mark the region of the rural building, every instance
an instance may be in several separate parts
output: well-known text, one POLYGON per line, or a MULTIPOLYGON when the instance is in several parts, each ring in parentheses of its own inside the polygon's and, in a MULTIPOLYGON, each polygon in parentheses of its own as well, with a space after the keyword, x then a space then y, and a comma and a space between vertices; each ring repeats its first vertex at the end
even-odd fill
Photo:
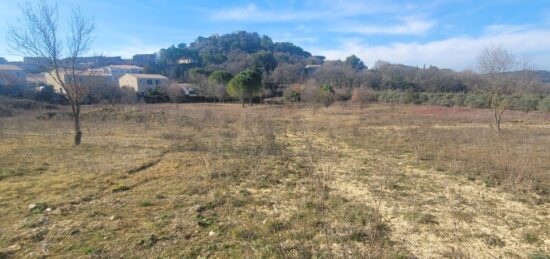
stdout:
POLYGON ((11 65, 0 65, 0 85, 18 85, 25 84, 26 82, 26 75, 25 71, 21 68, 17 66, 11 65))
POLYGON ((118 84, 121 77, 126 74, 142 74, 144 69, 145 68, 133 65, 111 65, 102 69, 102 72, 106 73, 111 75, 111 80, 116 84, 118 84))
POLYGON ((159 88, 163 88, 167 87, 169 83, 169 79, 161 75, 153 74, 126 74, 119 79, 119 87, 128 87, 133 89, 139 93, 143 93, 151 89, 159 88))
POLYGON ((27 74, 27 83, 36 87, 47 85, 47 73, 45 72, 41 73, 33 74, 27 74))
MULTIPOLYGON (((96 86, 98 87, 107 85, 112 84, 110 77, 110 74, 93 71, 89 70, 83 71, 76 71, 74 77, 71 73, 67 73, 61 72, 61 79, 64 83, 74 81, 87 87, 92 87, 96 86)), ((56 92, 64 93, 61 83, 57 81, 57 78, 52 75, 48 73, 46 77, 47 84, 52 86, 56 92)))

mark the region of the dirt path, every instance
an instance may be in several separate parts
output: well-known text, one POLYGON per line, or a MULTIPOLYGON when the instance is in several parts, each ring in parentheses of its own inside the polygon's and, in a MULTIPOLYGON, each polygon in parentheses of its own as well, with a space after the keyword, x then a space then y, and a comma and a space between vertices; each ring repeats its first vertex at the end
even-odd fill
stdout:
MULTIPOLYGON (((412 161, 392 158, 375 151, 353 148, 343 143, 333 143, 341 158, 336 164, 330 165, 334 172, 331 185, 334 191, 354 201, 364 203, 379 210, 392 229, 392 240, 420 258, 525 258, 538 251, 548 254, 550 250, 550 204, 536 205, 515 201, 511 194, 500 191, 495 188, 487 188, 480 182, 469 181, 463 176, 411 167, 412 161)), ((320 137, 315 141, 327 146, 328 140, 320 137)), ((289 134, 289 138, 297 137, 289 134)))

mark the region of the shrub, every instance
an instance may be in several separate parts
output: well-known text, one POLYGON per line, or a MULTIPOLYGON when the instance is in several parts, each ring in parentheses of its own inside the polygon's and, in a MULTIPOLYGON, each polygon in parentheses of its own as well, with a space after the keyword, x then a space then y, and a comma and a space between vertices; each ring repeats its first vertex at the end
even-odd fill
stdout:
POLYGON ((464 104, 469 107, 474 108, 489 108, 490 106, 490 99, 487 95, 480 93, 471 93, 466 96, 466 97, 464 101, 464 104))
POLYGON ((365 104, 367 103, 377 101, 376 96, 372 90, 373 89, 363 88, 354 88, 352 92, 351 101, 356 103, 360 103, 361 107, 365 104))
POLYGON ((335 92, 331 85, 324 84, 319 89, 317 97, 318 101, 326 107, 330 106, 334 101, 335 99, 335 92))
POLYGON ((538 105, 538 109, 539 111, 543 111, 547 112, 550 111, 550 95, 546 96, 546 97, 539 101, 538 105))
POLYGON ((292 103, 300 101, 301 97, 300 89, 299 86, 295 85, 296 86, 292 86, 285 88, 285 90, 283 92, 283 96, 285 101, 292 103))
POLYGON ((334 99, 337 101, 346 101, 351 99, 352 95, 351 90, 348 88, 339 88, 335 90, 334 91, 334 99))
POLYGON ((407 90, 402 96, 401 102, 407 104, 420 104, 420 98, 419 93, 412 90, 407 90))
POLYGON ((529 112, 537 110, 537 107, 539 103, 540 99, 540 97, 536 95, 530 94, 526 95, 523 95, 518 98, 514 98, 511 103, 511 107, 509 107, 513 110, 518 110, 526 112, 529 112))

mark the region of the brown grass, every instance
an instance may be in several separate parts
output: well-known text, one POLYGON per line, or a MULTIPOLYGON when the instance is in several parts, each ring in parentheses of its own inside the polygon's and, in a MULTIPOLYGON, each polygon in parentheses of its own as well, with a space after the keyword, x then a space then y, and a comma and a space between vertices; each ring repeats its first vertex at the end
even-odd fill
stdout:
POLYGON ((44 256, 65 257, 274 257, 283 258, 310 257, 403 258, 408 256, 429 257, 477 257, 482 254, 507 257, 548 253, 548 214, 550 119, 547 113, 505 113, 504 131, 499 135, 490 128, 489 111, 448 108, 372 105, 364 109, 346 103, 327 108, 260 106, 243 109, 236 105, 193 104, 176 106, 163 104, 153 105, 86 107, 84 111, 84 145, 71 147, 71 120, 64 109, 54 110, 55 115, 41 116, 45 111, 16 111, 15 116, 0 118, 0 257, 44 256))

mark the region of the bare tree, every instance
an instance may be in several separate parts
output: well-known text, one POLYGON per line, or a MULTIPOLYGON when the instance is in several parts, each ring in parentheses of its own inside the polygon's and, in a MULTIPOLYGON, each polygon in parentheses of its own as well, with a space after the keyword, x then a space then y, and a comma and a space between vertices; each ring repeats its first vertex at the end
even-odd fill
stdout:
POLYGON ((75 135, 73 144, 80 145, 82 136, 80 117, 81 105, 86 95, 87 89, 91 83, 89 79, 93 77, 93 70, 80 71, 76 64, 78 60, 89 48, 93 40, 93 33, 95 28, 93 19, 84 17, 79 8, 74 9, 71 16, 68 20, 68 30, 65 40, 60 39, 59 14, 57 4, 52 4, 42 1, 34 5, 28 2, 21 6, 22 18, 15 24, 9 24, 7 39, 11 48, 23 55, 40 58, 43 68, 47 70, 50 77, 63 89, 63 93, 70 104, 74 120, 75 135))
POLYGON ((184 95, 182 87, 176 83, 172 83, 174 84, 170 84, 167 89, 167 93, 170 99, 170 101, 176 105, 176 108, 178 111, 179 107, 179 103, 184 95))
POLYGON ((482 50, 478 57, 478 63, 480 71, 486 79, 481 88, 486 90, 490 97, 491 101, 491 108, 493 109, 494 121, 497 130, 500 131, 501 118, 504 112, 508 109, 513 93, 517 90, 517 86, 514 81, 510 72, 517 66, 517 60, 515 56, 502 47, 496 46, 492 46, 482 50))
POLYGON ((376 100, 374 93, 371 89, 365 87, 362 87, 358 88, 354 88, 352 93, 351 100, 352 102, 359 103, 360 107, 360 109, 363 109, 365 105, 376 100))

